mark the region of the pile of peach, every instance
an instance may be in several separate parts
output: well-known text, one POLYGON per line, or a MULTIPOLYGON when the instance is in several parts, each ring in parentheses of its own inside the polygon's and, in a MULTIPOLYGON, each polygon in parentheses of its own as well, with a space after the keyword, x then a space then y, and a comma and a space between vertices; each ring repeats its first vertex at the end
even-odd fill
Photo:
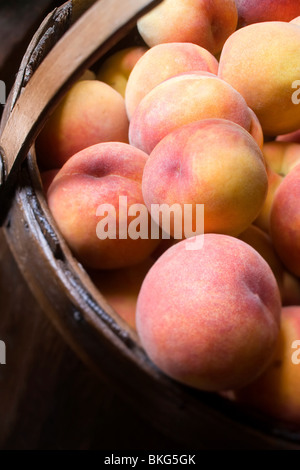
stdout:
MULTIPOLYGON (((173 379, 203 390, 230 393, 236 400, 284 421, 300 426, 300 16, 300 0, 185 0, 164 0, 161 4, 139 20, 137 26, 145 46, 134 46, 109 56, 94 73, 89 71, 71 89, 50 118, 36 141, 37 156, 49 206, 57 226, 77 258, 92 275, 95 283, 113 307, 137 332, 143 347, 156 366, 173 379), (187 204, 194 209, 204 204, 204 234, 197 232, 198 227, 192 219, 189 235, 184 230, 180 241, 172 223, 168 233, 160 231, 158 238, 150 235, 152 205, 173 207, 174 220, 187 204), (132 224, 149 227, 148 236, 125 237, 132 224), (109 219, 109 207, 113 207, 115 221, 109 219), (191 240, 199 248, 191 250, 191 240), (121 206, 126 201, 131 210, 121 206), (133 211, 142 205, 147 209, 133 211)), ((162 217, 154 221, 161 226, 162 217)))

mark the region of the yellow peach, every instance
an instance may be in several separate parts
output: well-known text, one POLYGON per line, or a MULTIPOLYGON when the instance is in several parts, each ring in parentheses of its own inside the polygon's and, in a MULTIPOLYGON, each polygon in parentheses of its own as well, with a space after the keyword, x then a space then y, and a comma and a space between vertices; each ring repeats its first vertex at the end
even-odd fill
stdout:
POLYGON ((221 49, 225 41, 236 29, 238 17, 236 5, 234 0, 211 0, 208 2, 205 0, 165 0, 138 21, 138 29, 145 42, 151 47, 160 43, 173 42, 191 42, 199 45, 210 51, 213 54, 217 54, 221 49))
POLYGON ((128 115, 130 119, 142 98, 145 96, 157 85, 167 79, 182 73, 194 71, 198 72, 205 71, 215 74, 218 72, 218 63, 212 54, 203 48, 195 44, 189 43, 169 43, 165 44, 160 44, 149 49, 138 62, 133 69, 129 77, 125 94, 125 102, 128 115))
POLYGON ((233 86, 245 99, 248 105, 257 115, 265 135, 275 136, 297 130, 300 126, 300 107, 296 99, 299 77, 300 41, 300 30, 297 25, 278 21, 253 24, 240 29, 231 35, 224 45, 220 59, 219 70, 219 76, 233 86))
POLYGON ((45 170, 60 168, 74 154, 94 144, 112 141, 128 142, 128 130, 129 124, 126 112, 124 98, 107 84, 96 80, 83 80, 78 82, 71 88, 62 101, 50 117, 36 141, 37 156, 40 167, 45 170))
POLYGON ((116 90, 124 97, 128 79, 131 72, 135 65, 138 61, 145 53, 148 49, 145 47, 141 47, 133 46, 116 52, 110 56, 104 61, 99 70, 96 77, 99 80, 106 83, 116 90))

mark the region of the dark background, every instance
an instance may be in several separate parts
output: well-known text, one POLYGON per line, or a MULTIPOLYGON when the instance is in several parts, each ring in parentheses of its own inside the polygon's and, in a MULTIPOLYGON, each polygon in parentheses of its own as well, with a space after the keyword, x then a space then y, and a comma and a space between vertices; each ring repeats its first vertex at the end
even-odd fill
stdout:
POLYGON ((8 92, 13 84, 15 76, 22 58, 24 54, 32 36, 48 12, 57 6, 61 5, 63 1, 45 0, 0 0, 0 79, 4 81, 8 92))

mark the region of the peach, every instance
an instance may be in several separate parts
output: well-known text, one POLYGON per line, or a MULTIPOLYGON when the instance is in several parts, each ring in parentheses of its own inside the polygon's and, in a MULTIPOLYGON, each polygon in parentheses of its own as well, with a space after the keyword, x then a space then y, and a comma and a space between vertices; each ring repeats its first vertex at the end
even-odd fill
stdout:
POLYGON ((263 375, 245 388, 236 393, 236 397, 238 401, 248 405, 248 407, 259 411, 285 422, 300 424, 300 306, 291 306, 282 308, 281 323, 281 327, 276 349, 273 359, 271 363, 263 375))
MULTIPOLYGON (((141 187, 142 176, 147 155, 135 148, 123 143, 113 142, 97 144, 85 149, 71 157, 60 170, 50 186, 47 194, 49 207, 60 231, 78 260, 88 268, 101 269, 109 269, 125 267, 137 264, 147 258, 153 250, 158 246, 159 240, 139 236, 135 239, 129 235, 129 227, 137 219, 128 213, 128 208, 134 204, 144 205, 141 187)), ((140 225, 149 223, 149 215, 146 209, 140 213, 140 225)))
POLYGON ((145 47, 141 47, 136 46, 123 49, 113 54, 106 59, 101 66, 97 74, 97 79, 108 84, 117 91, 124 97, 128 79, 131 72, 135 65, 138 61, 145 53, 148 49, 145 47))
POLYGON ((107 84, 94 80, 84 80, 76 83, 69 91, 49 119, 36 141, 37 157, 41 168, 45 170, 59 168, 74 154, 85 148, 98 143, 110 141, 117 141, 128 143, 128 120, 126 112, 124 98, 107 84))
POLYGON ((259 228, 253 225, 252 225, 239 235, 239 239, 243 241, 253 247, 265 260, 268 264, 272 270, 277 282, 280 292, 283 292, 283 285, 284 271, 283 266, 279 258, 274 249, 271 238, 268 234, 259 228))
POLYGON ((231 35, 224 45, 220 59, 219 70, 219 76, 233 86, 245 99, 248 105, 257 115, 265 135, 274 136, 294 131, 300 128, 300 106, 294 103, 295 87, 299 79, 299 69, 300 31, 298 26, 286 22, 274 22, 255 23, 240 29, 231 35))
POLYGON ((300 5, 298 0, 235 0, 238 11, 238 15, 239 19, 238 23, 239 27, 243 27, 255 23, 273 21, 277 21, 288 22, 300 14, 300 5))
POLYGON ((218 74, 218 63, 212 54, 203 48, 195 44, 189 43, 168 43, 166 44, 160 44, 147 51, 134 67, 129 77, 125 94, 125 102, 128 115, 131 118, 140 101, 148 93, 157 85, 167 79, 185 72, 194 71, 206 71, 214 74, 218 74))
MULTIPOLYGON (((267 263, 255 250, 245 243, 233 237, 217 234, 204 234, 203 249, 190 251, 187 247, 188 240, 181 241, 165 252, 152 267, 145 278, 138 298, 136 316, 137 330, 142 344, 151 360, 165 373, 174 379, 199 389, 214 391, 241 387, 252 381, 266 369, 273 355, 278 335, 281 306, 279 293, 275 278, 267 263)), ((197 236, 195 243, 203 236, 197 236)))
MULTIPOLYGON (((150 155, 145 166, 142 183, 143 194, 145 202, 155 221, 161 224, 166 232, 169 228, 162 225, 161 214, 154 214, 150 207, 155 204, 161 205, 166 203, 170 207, 176 204, 174 213, 177 221, 182 221, 181 232, 187 237, 197 229, 197 204, 205 204, 205 231, 238 235, 250 225, 257 216, 264 202, 267 191, 267 175, 262 154, 257 144, 247 131, 235 123, 220 119, 208 119, 189 124, 178 129, 168 135, 158 144, 150 155), (189 204, 192 209, 190 217, 181 217, 185 210, 184 206, 189 204)), ((170 234, 176 238, 175 233, 179 233, 178 222, 170 224, 170 234)))
POLYGON ((205 0, 164 0, 163 2, 140 19, 137 23, 139 32, 146 43, 151 47, 161 43, 176 42, 191 42, 199 45, 210 51, 213 54, 217 54, 221 49, 225 41, 236 29, 238 17, 236 5, 234 0, 211 0, 208 2, 205 0))
POLYGON ((98 270, 90 273, 92 279, 94 283, 106 300, 114 310, 131 328, 136 329, 135 313, 138 295, 143 281, 147 273, 152 266, 154 261, 151 256, 141 263, 132 267, 110 270, 98 270))
POLYGON ((186 124, 204 119, 213 118, 226 119, 235 122, 249 131, 252 124, 252 118, 244 98, 226 82, 209 73, 200 72, 180 75, 171 78, 158 85, 143 98, 132 117, 129 128, 129 142, 149 154, 159 142, 164 137, 174 130, 186 124))
POLYGON ((290 23, 295 24, 299 26, 300 24, 300 16, 295 17, 292 21, 291 19, 290 23))
POLYGON ((300 163, 300 144, 296 143, 274 141, 265 143, 263 149, 263 153, 266 160, 271 169, 282 176, 286 176, 296 164, 300 163))
POLYGON ((270 227, 270 231, 274 246, 279 256, 286 267, 293 275, 300 276, 300 164, 297 164, 284 179, 278 188, 275 195, 271 210, 270 227))
POLYGON ((268 189, 267 196, 257 218, 255 219, 254 224, 260 228, 264 231, 268 233, 270 232, 270 222, 271 210, 275 194, 279 186, 283 180, 283 176, 276 173, 267 165, 266 170, 267 168, 268 184, 268 189))

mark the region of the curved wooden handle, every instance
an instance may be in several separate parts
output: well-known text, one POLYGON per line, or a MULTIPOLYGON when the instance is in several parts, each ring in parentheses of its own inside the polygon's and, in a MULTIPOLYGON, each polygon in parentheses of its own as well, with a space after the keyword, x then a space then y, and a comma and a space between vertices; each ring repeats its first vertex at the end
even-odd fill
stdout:
POLYGON ((2 175, 0 199, 0 209, 3 205, 3 187, 7 186, 12 174, 26 156, 33 142, 43 125, 49 112, 56 106, 66 90, 75 82, 85 68, 89 67, 106 52, 134 26, 136 20, 162 0, 97 0, 67 32, 48 54, 31 78, 18 99, 6 123, 0 138, 0 149, 2 160, 2 175))

